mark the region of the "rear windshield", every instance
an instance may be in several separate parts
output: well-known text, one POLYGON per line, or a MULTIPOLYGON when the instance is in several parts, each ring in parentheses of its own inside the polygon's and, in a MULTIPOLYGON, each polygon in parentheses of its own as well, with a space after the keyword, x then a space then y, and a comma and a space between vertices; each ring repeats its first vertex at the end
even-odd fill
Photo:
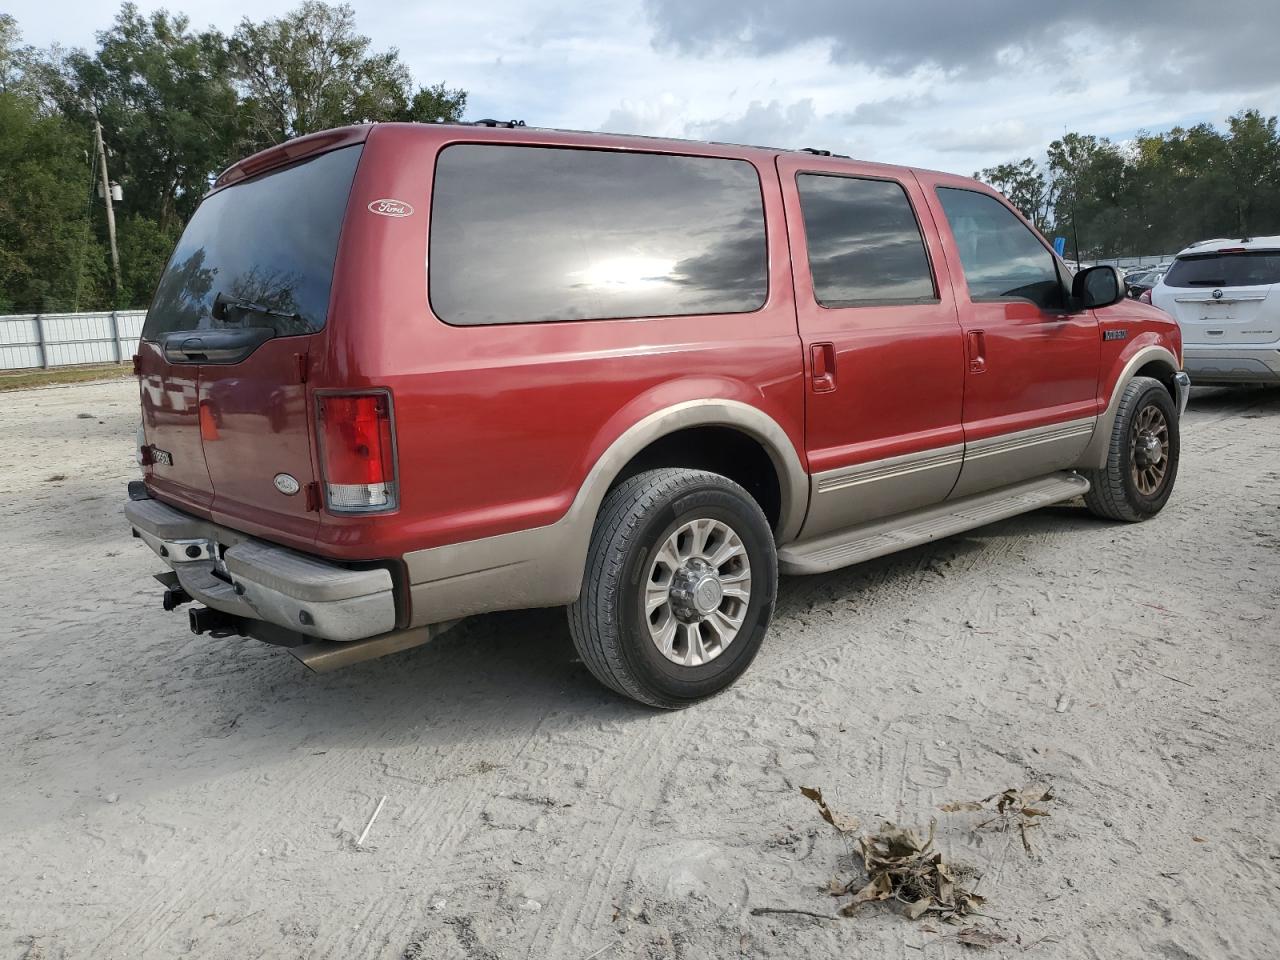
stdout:
POLYGON ((492 145, 456 145, 445 148, 437 162, 430 233, 429 288, 433 311, 448 324, 473 325, 747 312, 761 308, 767 293, 767 258, 761 188, 754 166, 743 160, 577 149, 492 145))
POLYGON ((1249 251, 1236 253, 1214 253, 1181 257, 1176 260, 1164 279, 1165 286, 1182 287, 1226 287, 1272 285, 1280 282, 1280 251, 1249 251))
POLYGON ((324 327, 339 235, 361 145, 338 149, 216 192, 201 203, 184 232, 163 273, 143 328, 142 338, 153 341, 170 332, 236 325, 272 326, 278 335, 312 333, 324 327), (269 309, 270 315, 245 309, 246 303, 269 309), (215 300, 233 307, 214 311, 215 300))

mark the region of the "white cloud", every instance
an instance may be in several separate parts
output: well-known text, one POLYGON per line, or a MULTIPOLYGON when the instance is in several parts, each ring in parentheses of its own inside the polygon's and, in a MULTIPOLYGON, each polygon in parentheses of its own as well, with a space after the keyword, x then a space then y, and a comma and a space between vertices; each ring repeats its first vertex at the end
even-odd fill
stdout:
POLYGON ((612 109, 600 129, 605 132, 671 137, 683 136, 686 124, 682 118, 687 114, 688 101, 671 93, 663 93, 654 98, 633 100, 625 99, 616 107, 612 109))
POLYGON ((931 144, 938 150, 949 153, 981 153, 986 151, 1009 154, 1030 150, 1043 144, 1044 140, 1040 127, 1024 120, 1003 120, 971 127, 943 129, 932 135, 931 144))
MULTIPOLYGON (((1280 73, 1258 70, 1254 61, 1223 65, 1197 87, 1200 52, 1178 60, 1171 51, 1191 49, 1203 32, 1185 26, 1181 0, 1162 0, 1176 16, 1154 17, 1139 37, 1113 28, 1114 15, 1106 14, 1107 43, 1094 42, 1076 25, 1085 14, 1054 15, 1060 28, 1039 45, 1041 10, 1035 3, 1008 19, 985 18, 987 36, 948 32, 949 17, 974 18, 967 7, 946 1, 937 21, 921 32, 921 14, 903 3, 892 9, 824 0, 794 11, 795 29, 767 11, 762 0, 734 0, 731 21, 774 30, 779 42, 731 43, 714 58, 688 54, 680 44, 653 45, 666 26, 650 17, 648 3, 684 11, 695 26, 729 0, 624 0, 606 5, 577 0, 490 0, 468 4, 364 0, 357 7, 357 24, 379 50, 396 46, 420 84, 441 80, 470 91, 469 116, 524 120, 532 125, 822 148, 884 162, 934 167, 965 173, 1002 161, 1035 154, 1068 129, 1122 139, 1140 128, 1161 130, 1178 123, 1219 122, 1246 105, 1280 113, 1280 73), (1169 41, 1167 57, 1151 58, 1152 30, 1169 41), (835 4, 839 16, 828 22, 814 13, 835 4), (897 32, 888 28, 908 15, 913 27, 897 32), (846 29, 856 7, 858 32, 846 29)), ((92 46, 95 32, 109 27, 117 6, 96 0, 10 0, 5 9, 16 16, 30 43, 92 46)), ((299 0, 141 0, 144 13, 161 5, 190 14, 193 25, 230 31, 243 16, 260 19, 281 14, 299 0)), ((1245 33, 1256 39, 1257 25, 1234 15, 1213 26, 1212 50, 1245 33)), ((1274 0, 1242 0, 1256 7, 1280 10, 1274 0)), ((1090 0, 1081 10, 1097 10, 1102 0, 1090 0)))
POLYGON ((693 138, 723 142, 770 146, 795 146, 816 119, 814 103, 810 97, 788 104, 775 100, 766 103, 757 100, 751 102, 743 114, 710 120, 691 121, 686 126, 687 135, 693 138))

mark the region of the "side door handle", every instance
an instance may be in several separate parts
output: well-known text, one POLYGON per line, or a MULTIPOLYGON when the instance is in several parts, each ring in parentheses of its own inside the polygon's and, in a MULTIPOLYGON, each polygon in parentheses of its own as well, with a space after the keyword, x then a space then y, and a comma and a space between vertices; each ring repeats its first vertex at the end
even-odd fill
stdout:
POLYGON ((811 344, 811 372, 813 391, 817 393, 830 392, 835 390, 836 386, 835 374, 836 370, 836 364, 833 344, 829 342, 811 344))
POLYGON ((975 374, 985 372, 987 368, 986 355, 985 332, 981 330, 970 330, 967 336, 968 366, 969 372, 975 374))

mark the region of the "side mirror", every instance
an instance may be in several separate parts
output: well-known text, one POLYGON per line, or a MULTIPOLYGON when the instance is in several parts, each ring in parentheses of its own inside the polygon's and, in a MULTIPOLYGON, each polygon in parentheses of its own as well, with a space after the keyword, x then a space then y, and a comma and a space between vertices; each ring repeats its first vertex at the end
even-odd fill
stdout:
POLYGON ((1113 266, 1101 265, 1082 270, 1074 276, 1072 287, 1072 299, 1083 309, 1097 309, 1117 303, 1125 298, 1126 288, 1121 270, 1113 266))

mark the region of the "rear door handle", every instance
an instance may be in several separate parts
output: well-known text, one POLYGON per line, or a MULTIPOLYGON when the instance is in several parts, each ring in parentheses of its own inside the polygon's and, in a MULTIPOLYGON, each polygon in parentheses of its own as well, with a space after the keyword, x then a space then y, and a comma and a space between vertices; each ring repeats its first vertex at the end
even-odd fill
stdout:
POLYGON ((811 344, 812 382, 814 393, 831 392, 837 387, 835 378, 836 364, 833 344, 828 342, 811 344))
POLYGON ((162 337, 161 344, 166 360, 171 363, 236 363, 253 353, 262 344, 276 335, 271 327, 244 327, 172 332, 162 337))
POLYGON ((981 330, 970 330, 967 335, 968 353, 968 368, 970 373, 978 374, 987 370, 986 357, 985 332, 981 330))

